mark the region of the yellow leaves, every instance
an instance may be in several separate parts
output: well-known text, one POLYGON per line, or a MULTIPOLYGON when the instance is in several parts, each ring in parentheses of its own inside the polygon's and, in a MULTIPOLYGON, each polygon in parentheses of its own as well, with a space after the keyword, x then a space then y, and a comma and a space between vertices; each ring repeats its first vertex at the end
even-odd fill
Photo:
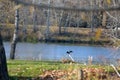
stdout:
POLYGON ((34 6, 30 6, 29 10, 32 15, 35 10, 34 6))
POLYGON ((21 8, 21 5, 18 5, 14 7, 14 10, 21 8))
POLYGON ((113 47, 114 46, 116 49, 119 45, 120 47, 120 39, 114 39, 113 47))
POLYGON ((6 19, 6 27, 13 27, 15 25, 11 23, 10 24, 10 19, 11 19, 9 15, 6 19))
POLYGON ((101 34, 102 30, 99 28, 98 28, 95 35, 95 39, 96 41, 100 39, 101 34))
POLYGON ((111 0, 107 0, 107 3, 110 4, 111 4, 111 0))
POLYGON ((86 15, 83 11, 81 14, 81 16, 82 20, 86 20, 86 15))
POLYGON ((6 26, 8 27, 10 23, 9 24, 9 19, 7 17, 6 22, 6 26))

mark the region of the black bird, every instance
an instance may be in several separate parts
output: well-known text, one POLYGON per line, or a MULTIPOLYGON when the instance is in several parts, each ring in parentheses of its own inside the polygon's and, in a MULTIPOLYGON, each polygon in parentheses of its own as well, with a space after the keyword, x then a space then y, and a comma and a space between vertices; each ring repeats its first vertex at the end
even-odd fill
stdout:
POLYGON ((68 51, 65 53, 69 54, 73 52, 74 51, 68 51))

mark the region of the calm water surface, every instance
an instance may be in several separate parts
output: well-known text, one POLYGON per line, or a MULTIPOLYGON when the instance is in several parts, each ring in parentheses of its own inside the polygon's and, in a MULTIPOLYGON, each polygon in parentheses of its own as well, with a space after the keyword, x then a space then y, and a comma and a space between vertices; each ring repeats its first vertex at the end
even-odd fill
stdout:
MULTIPOLYGON (((68 58, 68 54, 67 56, 66 51, 71 50, 74 52, 70 54, 72 55, 71 56, 77 61, 81 60, 80 61, 85 60, 89 57, 87 56, 93 56, 93 59, 100 60, 102 57, 102 59, 105 58, 111 58, 111 53, 115 51, 114 50, 110 48, 101 47, 85 46, 74 45, 62 44, 56 44, 42 43, 38 43, 34 44, 30 43, 18 43, 17 46, 15 56, 16 59, 29 60, 61 60, 63 58, 68 58)), ((7 59, 9 59, 10 53, 9 55, 10 51, 10 43, 8 42, 4 42, 4 45, 6 53, 7 59)))

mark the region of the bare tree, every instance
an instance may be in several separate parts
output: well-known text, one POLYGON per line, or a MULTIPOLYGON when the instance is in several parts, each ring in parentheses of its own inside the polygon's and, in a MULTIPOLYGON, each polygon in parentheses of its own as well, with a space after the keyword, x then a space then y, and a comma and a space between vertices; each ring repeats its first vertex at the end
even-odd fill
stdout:
POLYGON ((61 30, 62 24, 61 26, 62 22, 62 17, 64 13, 63 14, 63 10, 59 16, 59 25, 58 23, 59 29, 59 34, 61 34, 61 30))
POLYGON ((16 9, 15 14, 15 28, 13 38, 13 42, 12 40, 11 46, 10 59, 14 59, 15 57, 15 52, 17 41, 18 36, 18 32, 19 20, 19 9, 16 9))
POLYGON ((45 34, 46 40, 48 40, 50 35, 49 36, 50 32, 50 28, 49 30, 50 24, 50 9, 49 8, 51 0, 48 0, 48 6, 47 15, 47 19, 46 26, 47 24, 46 32, 46 36, 45 34))
MULTIPOLYGON (((106 15, 109 17, 108 21, 109 21, 106 26, 110 26, 109 27, 108 31, 105 32, 105 36, 108 36, 110 38, 112 46, 113 46, 114 49, 115 47, 115 51, 112 53, 111 54, 112 58, 114 58, 114 63, 115 63, 119 66, 120 65, 118 61, 120 58, 120 52, 119 54, 120 46, 120 38, 118 36, 118 31, 119 33, 118 27, 120 27, 120 11, 119 10, 113 11, 110 12, 105 10, 106 15)), ((115 67, 115 66, 111 61, 111 65, 119 77, 120 77, 120 75, 115 67)), ((118 5, 116 4, 120 2, 115 2, 115 0, 113 0, 113 6, 117 6, 118 5)), ((111 2, 110 0, 109 5, 112 5, 112 1, 111 2)), ((102 5, 101 7, 104 9, 104 8, 102 5)))
MULTIPOLYGON (((37 20, 37 15, 36 11, 37 7, 35 6, 33 6, 33 32, 36 32, 37 28, 36 30, 37 20)), ((33 5, 35 2, 35 0, 33 0, 33 5)))
POLYGON ((8 23, 6 25, 13 22, 14 19, 13 16, 14 18, 13 13, 14 15, 13 11, 14 7, 13 9, 14 3, 8 0, 0 0, 0 18, 3 18, 1 19, 0 20, 0 22, 4 24, 4 23, 8 23), (10 14, 11 14, 11 15, 10 16, 10 14))
POLYGON ((27 29, 27 19, 28 21, 27 13, 28 11, 26 7, 24 7, 23 12, 23 33, 24 37, 23 35, 23 41, 26 41, 27 29))

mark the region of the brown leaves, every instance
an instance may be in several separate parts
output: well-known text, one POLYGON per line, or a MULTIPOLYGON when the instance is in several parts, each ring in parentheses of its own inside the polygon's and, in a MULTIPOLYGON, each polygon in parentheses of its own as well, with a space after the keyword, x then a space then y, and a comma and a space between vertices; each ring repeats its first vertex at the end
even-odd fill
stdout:
MULTIPOLYGON (((48 80, 46 79, 53 80, 75 80, 79 78, 80 76, 81 78, 79 71, 80 73, 80 68, 79 70, 77 69, 68 70, 70 69, 66 70, 54 70, 46 71, 42 74, 44 75, 40 75, 42 76, 42 80, 48 80)), ((84 68, 86 69, 82 69, 83 73, 83 78, 86 80, 93 79, 102 80, 107 78, 106 72, 105 69, 101 68, 84 68)))
POLYGON ((83 71, 84 79, 93 78, 98 79, 96 80, 103 79, 107 78, 106 74, 105 69, 99 68, 87 68, 83 69, 83 71))
POLYGON ((79 70, 75 69, 70 71, 68 70, 57 70, 45 71, 43 75, 42 74, 42 79, 45 80, 43 79, 48 80, 46 79, 50 78, 50 80, 71 80, 76 79, 77 73, 78 75, 78 71, 79 70), (75 75, 76 75, 76 76, 75 77, 75 75))

